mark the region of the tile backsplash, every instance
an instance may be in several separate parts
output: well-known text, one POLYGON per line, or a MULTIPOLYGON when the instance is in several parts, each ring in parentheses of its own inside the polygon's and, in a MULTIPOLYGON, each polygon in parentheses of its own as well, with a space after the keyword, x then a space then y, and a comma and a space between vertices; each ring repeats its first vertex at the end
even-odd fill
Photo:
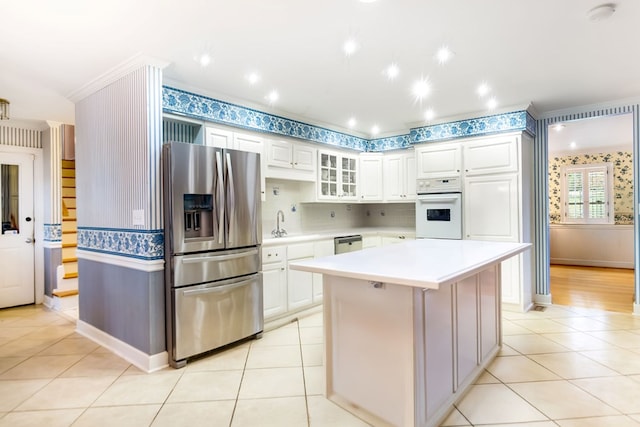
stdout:
POLYGON ((290 235, 334 229, 345 229, 359 227, 415 227, 415 205, 411 203, 383 204, 335 203, 304 203, 310 199, 308 191, 313 191, 313 184, 304 182, 272 179, 266 179, 266 199, 262 206, 262 221, 263 235, 268 236, 276 227, 276 215, 279 209, 283 211, 285 219, 280 225, 290 235))

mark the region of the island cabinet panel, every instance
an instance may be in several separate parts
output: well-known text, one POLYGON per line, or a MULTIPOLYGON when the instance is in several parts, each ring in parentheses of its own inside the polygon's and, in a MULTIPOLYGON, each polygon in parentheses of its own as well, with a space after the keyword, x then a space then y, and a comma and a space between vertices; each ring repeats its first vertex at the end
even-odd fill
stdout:
POLYGON ((499 282, 501 278, 500 267, 496 266, 484 270, 478 275, 479 283, 479 289, 480 325, 479 329, 480 337, 480 362, 483 362, 490 358, 495 350, 500 344, 501 331, 500 316, 500 304, 499 300, 500 290, 499 282))
POLYGON ((413 425, 413 397, 414 391, 413 368, 414 364, 413 327, 413 289, 405 286, 388 284, 375 285, 368 281, 324 275, 324 308, 326 335, 331 337, 326 344, 325 355, 327 374, 327 396, 336 399, 344 405, 366 411, 363 415, 374 425, 387 425, 404 426, 413 425))
POLYGON ((464 277, 454 283, 442 284, 437 290, 328 275, 324 276, 324 311, 326 338, 325 349, 327 397, 374 425, 413 426, 436 427, 448 415, 454 402, 459 398, 497 354, 500 343, 499 289, 500 265, 494 264, 471 276, 464 277))
POLYGON ((452 300, 453 302, 452 286, 447 286, 437 290, 416 291, 417 301, 416 307, 418 312, 424 312, 424 316, 417 316, 416 335, 418 344, 416 348, 416 360, 424 360, 423 364, 418 363, 416 367, 417 375, 417 390, 416 400, 426 402, 423 408, 418 405, 419 412, 417 418, 422 421, 416 425, 422 425, 446 403, 455 390, 454 383, 454 372, 453 315, 452 300))
POLYGON ((455 293, 456 299, 455 303, 456 323, 456 345, 457 343, 456 389, 466 382, 473 373, 478 365, 478 343, 479 339, 478 320, 478 297, 477 293, 478 285, 478 275, 466 278, 455 284, 455 293))

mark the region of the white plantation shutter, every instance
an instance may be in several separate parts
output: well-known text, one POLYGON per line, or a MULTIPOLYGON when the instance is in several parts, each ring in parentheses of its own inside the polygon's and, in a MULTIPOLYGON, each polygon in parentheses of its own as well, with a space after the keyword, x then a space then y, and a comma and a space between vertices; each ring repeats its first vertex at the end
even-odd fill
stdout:
POLYGON ((612 166, 610 162, 605 164, 583 165, 570 165, 564 166, 562 171, 563 181, 562 185, 563 217, 564 222, 573 223, 613 223, 612 182, 612 166))

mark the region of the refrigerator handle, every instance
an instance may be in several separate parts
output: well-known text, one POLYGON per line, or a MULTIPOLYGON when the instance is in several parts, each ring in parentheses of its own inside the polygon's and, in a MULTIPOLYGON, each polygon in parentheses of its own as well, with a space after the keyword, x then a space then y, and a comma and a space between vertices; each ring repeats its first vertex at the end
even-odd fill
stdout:
POLYGON ((226 157, 228 178, 228 185, 229 191, 228 195, 230 199, 229 202, 229 206, 228 219, 229 223, 228 228, 228 239, 231 244, 234 240, 235 222, 235 193, 234 180, 231 157, 230 153, 226 153, 226 157))
POLYGON ((218 216, 217 214, 218 241, 219 245, 224 243, 224 213, 225 211, 224 202, 220 203, 224 200, 224 189, 223 185, 224 181, 222 160, 220 151, 216 151, 216 168, 218 177, 217 186, 218 216))

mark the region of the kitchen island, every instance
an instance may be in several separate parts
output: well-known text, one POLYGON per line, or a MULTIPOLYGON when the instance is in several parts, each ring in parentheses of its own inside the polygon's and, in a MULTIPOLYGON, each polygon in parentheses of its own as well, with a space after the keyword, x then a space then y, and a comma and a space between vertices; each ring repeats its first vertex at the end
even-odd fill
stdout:
POLYGON ((328 398, 374 425, 413 426, 437 426, 449 413, 453 404, 498 353, 501 343, 500 282, 500 262, 528 249, 530 244, 461 240, 421 239, 400 244, 292 263, 289 268, 323 274, 326 390, 328 398))

